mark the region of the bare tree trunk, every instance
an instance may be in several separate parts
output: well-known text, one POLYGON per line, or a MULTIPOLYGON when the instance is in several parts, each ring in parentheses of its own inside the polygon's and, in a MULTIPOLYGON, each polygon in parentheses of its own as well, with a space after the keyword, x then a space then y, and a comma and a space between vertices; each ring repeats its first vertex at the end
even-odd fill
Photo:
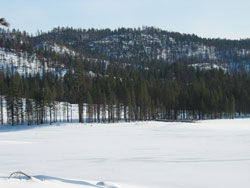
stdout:
POLYGON ((1 124, 2 126, 4 121, 3 118, 3 98, 4 97, 0 96, 0 106, 1 120, 1 124))
POLYGON ((81 103, 78 104, 79 112, 79 122, 82 123, 83 121, 83 104, 81 103))

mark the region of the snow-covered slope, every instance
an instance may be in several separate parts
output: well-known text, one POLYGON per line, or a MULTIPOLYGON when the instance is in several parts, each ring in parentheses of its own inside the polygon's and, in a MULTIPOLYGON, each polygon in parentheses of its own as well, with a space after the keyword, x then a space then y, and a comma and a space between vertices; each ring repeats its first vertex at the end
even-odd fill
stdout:
POLYGON ((198 63, 194 64, 189 65, 193 67, 194 67, 196 70, 199 66, 200 70, 208 70, 215 69, 219 70, 220 69, 224 71, 225 72, 229 71, 228 70, 228 65, 224 64, 225 65, 219 65, 207 63, 198 63))
POLYGON ((37 48, 41 48, 41 47, 45 50, 50 50, 55 52, 55 53, 63 55, 64 54, 73 55, 71 56, 80 55, 78 54, 74 51, 70 49, 65 46, 59 45, 55 43, 52 43, 52 44, 48 42, 44 42, 35 47, 37 48))
POLYGON ((6 71, 8 67, 10 71, 17 72, 22 75, 28 74, 32 74, 33 75, 37 73, 42 73, 44 69, 44 71, 55 71, 55 69, 53 68, 48 67, 48 63, 46 61, 42 62, 34 55, 30 56, 26 53, 7 50, 0 48, 0 68, 2 68, 6 71))
POLYGON ((4 69, 6 72, 8 68, 10 70, 9 71, 14 73, 17 72, 21 75, 27 75, 29 74, 34 75, 38 73, 41 75, 45 72, 50 72, 59 74, 64 75, 66 72, 64 65, 60 65, 59 66, 57 62, 49 62, 45 57, 42 62, 40 59, 38 59, 36 54, 30 55, 28 53, 24 52, 19 52, 15 50, 7 50, 3 48, 0 48, 0 69, 4 69), (57 67, 57 71, 56 69, 55 67, 57 67))
POLYGON ((109 188, 113 186, 121 188, 133 188, 123 183, 145 188, 233 188, 237 187, 244 188, 250 188, 249 176, 250 172, 250 119, 236 119, 234 120, 220 120, 202 121, 194 123, 180 123, 150 122, 107 124, 59 124, 52 126, 6 126, 0 127, 0 176, 0 187, 9 188, 49 188, 54 187, 71 188, 80 187, 84 188, 93 187, 101 187, 106 183, 101 183, 97 186, 97 182, 112 182, 102 188, 109 188), (37 179, 33 181, 23 180, 7 180, 8 175, 16 170, 21 170, 37 179))

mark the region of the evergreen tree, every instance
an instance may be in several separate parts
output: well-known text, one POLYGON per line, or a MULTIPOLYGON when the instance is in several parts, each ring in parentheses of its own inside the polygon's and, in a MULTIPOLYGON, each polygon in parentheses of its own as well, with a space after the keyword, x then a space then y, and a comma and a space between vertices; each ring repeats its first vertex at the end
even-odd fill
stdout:
POLYGON ((86 90, 85 81, 84 71, 83 64, 78 60, 76 60, 76 63, 74 71, 74 89, 76 97, 75 101, 78 103, 79 115, 79 122, 83 122, 83 106, 85 98, 85 94, 86 90))

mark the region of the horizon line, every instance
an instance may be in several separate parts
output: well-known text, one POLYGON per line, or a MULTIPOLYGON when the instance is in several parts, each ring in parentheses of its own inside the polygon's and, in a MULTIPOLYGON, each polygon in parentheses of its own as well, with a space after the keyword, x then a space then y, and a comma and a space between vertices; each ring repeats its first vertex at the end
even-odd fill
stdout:
POLYGON ((167 32, 172 33, 177 33, 183 35, 192 35, 202 39, 211 40, 222 40, 235 41, 250 40, 250 36, 249 38, 238 38, 230 39, 232 38, 214 37, 207 37, 201 36, 197 34, 193 33, 188 33, 170 30, 162 28, 155 26, 141 25, 143 26, 133 27, 119 26, 114 28, 108 27, 98 27, 100 28, 94 27, 90 27, 86 28, 82 27, 64 26, 56 26, 51 29, 49 29, 46 31, 39 29, 34 33, 35 32, 30 32, 26 30, 18 28, 2 27, 1 30, 4 30, 12 32, 14 30, 22 32, 26 32, 29 36, 35 37, 45 33, 48 33, 58 28, 63 29, 61 28, 77 30, 79 29, 83 30, 87 30, 87 31, 92 29, 99 30, 108 30, 113 31, 118 30, 123 28, 126 29, 131 29, 135 30, 139 29, 146 30, 143 28, 150 28, 167 32))

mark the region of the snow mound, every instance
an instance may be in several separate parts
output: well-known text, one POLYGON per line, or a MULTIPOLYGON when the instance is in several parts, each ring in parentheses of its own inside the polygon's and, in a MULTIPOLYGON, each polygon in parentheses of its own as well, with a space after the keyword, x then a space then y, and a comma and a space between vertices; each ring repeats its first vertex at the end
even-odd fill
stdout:
POLYGON ((103 182, 99 182, 95 185, 101 186, 107 188, 118 188, 118 187, 110 183, 103 182))
POLYGON ((77 180, 67 179, 48 176, 40 175, 34 176, 32 177, 20 171, 12 173, 9 177, 9 178, 0 177, 0 187, 9 188, 17 188, 15 187, 22 188, 50 188, 54 187, 67 188, 137 188, 139 187, 129 186, 131 185, 116 186, 112 183, 102 182, 98 182, 77 180))

